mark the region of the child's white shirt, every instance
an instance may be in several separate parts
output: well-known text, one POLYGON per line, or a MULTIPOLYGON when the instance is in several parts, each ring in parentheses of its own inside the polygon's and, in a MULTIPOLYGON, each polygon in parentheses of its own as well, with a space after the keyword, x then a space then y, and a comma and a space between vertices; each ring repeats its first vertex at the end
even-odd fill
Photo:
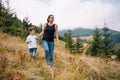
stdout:
POLYGON ((31 35, 31 34, 27 37, 26 42, 29 42, 28 45, 28 48, 37 48, 37 36, 35 35, 31 35), (32 41, 30 42, 28 41, 32 41))

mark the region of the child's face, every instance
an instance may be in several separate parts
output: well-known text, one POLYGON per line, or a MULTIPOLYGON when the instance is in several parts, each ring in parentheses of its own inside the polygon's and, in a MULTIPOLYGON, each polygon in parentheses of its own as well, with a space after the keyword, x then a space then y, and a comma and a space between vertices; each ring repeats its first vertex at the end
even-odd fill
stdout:
POLYGON ((30 34, 34 35, 35 34, 35 30, 31 30, 33 31, 30 31, 30 34))

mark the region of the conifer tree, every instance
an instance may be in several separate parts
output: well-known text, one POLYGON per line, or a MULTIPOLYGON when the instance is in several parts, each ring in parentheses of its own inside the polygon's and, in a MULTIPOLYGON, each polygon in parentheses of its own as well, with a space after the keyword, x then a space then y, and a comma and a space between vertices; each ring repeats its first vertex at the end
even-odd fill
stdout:
POLYGON ((81 41, 80 36, 77 36, 74 46, 75 50, 75 53, 81 53, 82 51, 83 45, 81 41))
POLYGON ((112 40, 110 39, 111 33, 109 32, 109 28, 105 27, 103 28, 102 41, 102 50, 103 56, 110 56, 111 55, 113 51, 112 46, 113 48, 112 40))
POLYGON ((72 37, 71 30, 67 30, 69 31, 65 32, 64 37, 64 41, 66 42, 66 46, 64 47, 68 48, 68 49, 73 47, 73 41, 72 37))
POLYGON ((101 51, 101 38, 102 40, 100 32, 98 28, 96 28, 93 35, 93 40, 91 44, 89 52, 91 55, 96 56, 100 55, 101 51))
POLYGON ((72 37, 71 30, 67 30, 64 34, 64 40, 66 44, 65 45, 65 49, 66 47, 69 51, 70 49, 70 52, 73 52, 73 47, 74 49, 73 42, 74 44, 72 37))

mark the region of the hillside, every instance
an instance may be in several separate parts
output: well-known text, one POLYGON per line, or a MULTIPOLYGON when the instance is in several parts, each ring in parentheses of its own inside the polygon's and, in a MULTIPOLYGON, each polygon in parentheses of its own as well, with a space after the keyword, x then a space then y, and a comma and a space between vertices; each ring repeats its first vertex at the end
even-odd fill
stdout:
POLYGON ((31 62, 29 56, 28 52, 27 45, 21 38, 8 35, 9 34, 0 33, 1 34, 0 37, 0 80, 120 80, 120 62, 109 59, 100 58, 96 57, 85 56, 84 54, 78 55, 79 54, 73 55, 75 54, 70 54, 64 47, 64 42, 60 41, 60 44, 55 44, 55 53, 54 51, 55 57, 55 63, 53 71, 53 73, 52 72, 52 71, 48 69, 45 62, 43 48, 39 45, 37 53, 37 61, 35 62, 31 62), (54 73, 54 76, 53 74, 54 73))
MULTIPOLYGON (((77 37, 79 35, 82 37, 89 36, 93 35, 95 29, 83 28, 76 28, 72 30, 71 31, 73 37, 77 37)), ((112 33, 111 39, 112 39, 114 44, 120 43, 120 32, 118 31, 117 31, 110 29, 109 32, 112 33)), ((61 30, 60 32, 59 30, 59 35, 63 37, 66 30, 61 30)), ((102 29, 100 29, 101 34, 102 33, 102 29)))

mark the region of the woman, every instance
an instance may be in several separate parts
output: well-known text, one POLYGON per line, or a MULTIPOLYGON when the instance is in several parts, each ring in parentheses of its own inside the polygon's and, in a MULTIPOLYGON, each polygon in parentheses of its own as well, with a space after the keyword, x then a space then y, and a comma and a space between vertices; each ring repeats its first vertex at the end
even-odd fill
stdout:
POLYGON ((52 22, 54 22, 54 16, 53 15, 49 15, 47 19, 47 24, 46 22, 42 28, 42 32, 38 35, 40 36, 43 35, 42 41, 42 45, 44 49, 46 61, 48 66, 51 67, 53 67, 54 59, 54 35, 56 38, 58 43, 59 40, 58 35, 58 26, 52 22))

